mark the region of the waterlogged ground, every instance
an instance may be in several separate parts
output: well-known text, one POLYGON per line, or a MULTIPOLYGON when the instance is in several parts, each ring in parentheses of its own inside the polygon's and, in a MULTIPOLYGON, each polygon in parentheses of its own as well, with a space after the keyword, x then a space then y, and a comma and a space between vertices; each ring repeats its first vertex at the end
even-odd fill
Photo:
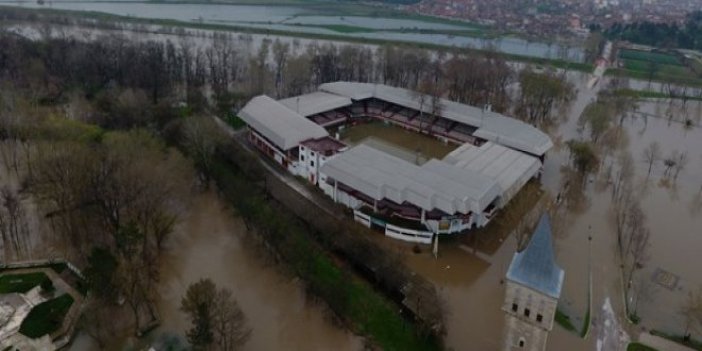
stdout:
POLYGON ((346 37, 409 42, 461 47, 472 47, 477 48, 490 47, 505 53, 544 58, 563 58, 577 62, 582 61, 584 55, 582 48, 542 42, 534 42, 514 37, 502 37, 495 39, 480 38, 477 28, 466 25, 451 24, 415 19, 400 19, 371 16, 346 16, 332 8, 324 14, 306 7, 286 6, 207 4, 185 4, 144 2, 62 1, 49 1, 44 5, 39 5, 36 1, 2 0, 0 5, 33 8, 47 8, 82 11, 92 11, 130 17, 152 19, 166 19, 192 23, 220 24, 244 27, 310 34, 320 34, 346 37), (427 31, 439 31, 435 33, 422 32, 427 31), (476 37, 469 33, 476 31, 476 37))

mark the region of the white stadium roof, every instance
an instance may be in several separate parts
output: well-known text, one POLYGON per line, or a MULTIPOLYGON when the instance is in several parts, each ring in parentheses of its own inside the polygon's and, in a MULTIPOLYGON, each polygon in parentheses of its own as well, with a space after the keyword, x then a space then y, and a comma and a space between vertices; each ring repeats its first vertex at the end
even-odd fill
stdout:
POLYGON ((278 101, 282 104, 301 115, 306 117, 351 105, 352 103, 351 99, 347 97, 323 92, 320 91, 281 100, 278 101))
MULTIPOLYGON (((441 116, 447 119, 472 126, 476 128, 475 136, 536 155, 544 155, 553 145, 551 139, 544 133, 530 125, 515 119, 490 111, 444 99, 441 99, 441 116)), ((373 97, 385 101, 416 110, 420 110, 420 104, 417 98, 417 93, 409 90, 380 84, 349 82, 333 82, 320 85, 319 89, 325 92, 344 96, 354 100, 361 100, 373 97)), ((426 103, 421 107, 424 112, 431 112, 431 104, 426 103)))
POLYGON ((497 181, 502 191, 501 201, 506 204, 522 187, 527 181, 536 175, 541 167, 541 163, 537 158, 492 142, 487 142, 479 147, 469 144, 465 144, 454 150, 446 156, 443 160, 459 168, 471 170, 477 172, 497 181))
POLYGON ((400 204, 407 202, 429 211, 436 208, 450 214, 474 212, 480 213, 495 199, 500 195, 500 188, 495 181, 475 171, 460 168, 439 160, 432 160, 423 165, 419 166, 361 143, 329 160, 322 167, 320 172, 376 200, 388 199, 400 204))
POLYGON ((283 150, 288 150, 296 146, 303 141, 310 139, 315 139, 328 136, 328 132, 322 127, 304 117, 275 100, 265 95, 260 95, 250 100, 239 113, 238 115, 242 120, 277 146, 283 150))

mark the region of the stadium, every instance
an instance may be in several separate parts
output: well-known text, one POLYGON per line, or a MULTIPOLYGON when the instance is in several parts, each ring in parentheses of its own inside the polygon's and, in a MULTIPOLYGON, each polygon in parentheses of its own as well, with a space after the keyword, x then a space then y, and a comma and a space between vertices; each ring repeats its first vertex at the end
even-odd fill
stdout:
POLYGON ((303 177, 319 188, 335 202, 353 209, 355 220, 369 227, 382 230, 387 236, 411 242, 430 243, 435 235, 461 233, 473 228, 485 226, 494 216, 528 181, 539 177, 546 152, 553 146, 551 139, 535 127, 492 111, 442 99, 428 103, 428 96, 408 90, 380 84, 348 82, 333 82, 320 85, 318 91, 277 101, 265 95, 255 97, 239 112, 239 116, 247 125, 248 140, 255 147, 293 175, 303 177))

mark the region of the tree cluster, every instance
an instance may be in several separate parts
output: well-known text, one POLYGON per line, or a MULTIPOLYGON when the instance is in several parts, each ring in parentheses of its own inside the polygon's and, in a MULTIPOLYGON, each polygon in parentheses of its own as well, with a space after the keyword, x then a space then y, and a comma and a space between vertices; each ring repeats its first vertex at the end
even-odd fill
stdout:
POLYGON ((251 331, 246 325, 246 318, 238 304, 232 297, 232 292, 225 288, 218 289, 211 279, 202 279, 197 282, 190 284, 181 302, 180 310, 189 316, 192 326, 186 333, 188 341, 195 350, 228 351, 240 350, 250 337, 251 331))

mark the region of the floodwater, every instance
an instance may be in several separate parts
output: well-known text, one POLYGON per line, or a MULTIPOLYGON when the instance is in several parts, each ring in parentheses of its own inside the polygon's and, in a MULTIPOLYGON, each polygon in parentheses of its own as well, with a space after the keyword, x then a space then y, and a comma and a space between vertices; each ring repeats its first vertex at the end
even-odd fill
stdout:
POLYGON ((0 1, 0 5, 39 8, 44 7, 67 10, 93 11, 140 18, 170 19, 187 22, 231 25, 235 26, 312 34, 323 34, 347 37, 434 44, 448 46, 481 48, 490 46, 503 53, 545 58, 563 58, 580 63, 584 58, 583 48, 561 44, 531 41, 509 36, 492 39, 458 35, 409 32, 402 31, 426 29, 471 31, 471 27, 439 23, 410 19, 395 19, 355 16, 331 15, 318 15, 303 7, 287 6, 246 5, 153 3, 139 2, 48 1, 46 5, 40 5, 35 1, 5 1, 0 1), (368 28, 368 31, 338 31, 324 26, 339 25, 368 28))
MULTIPOLYGON (((688 292, 702 285, 702 275, 690 259, 694 259, 702 246, 702 225, 700 193, 702 189, 702 130, 699 125, 701 105, 697 102, 688 102, 686 108, 681 108, 681 102, 660 101, 640 101, 636 114, 624 120, 622 137, 623 148, 605 159, 600 173, 590 178, 583 192, 584 200, 577 210, 565 214, 563 229, 557 231, 555 244, 559 263, 567 272, 560 306, 580 323, 587 307, 588 267, 592 264, 593 294, 593 337, 601 340, 616 337, 622 345, 627 338, 626 331, 633 340, 641 328, 662 330, 682 334, 684 322, 678 312, 688 292), (649 283, 651 292, 639 301, 638 313, 642 319, 641 326, 635 327, 624 320, 624 301, 618 259, 616 255, 616 237, 612 217, 611 189, 602 183, 603 175, 610 164, 616 168, 618 164, 617 152, 628 152, 633 157, 635 169, 634 192, 640 199, 651 233, 649 253, 640 276, 649 283), (665 180, 663 161, 657 161, 650 175, 647 179, 647 165, 643 158, 643 151, 653 140, 660 144, 663 158, 675 151, 688 152, 688 163, 675 180, 665 180), (672 290, 662 287, 652 280, 658 268, 671 273, 679 279, 672 290), (604 323, 621 327, 621 335, 602 333, 604 323), (590 251, 587 236, 593 236, 590 251), (684 121, 689 119, 693 124, 686 127, 684 121), (610 308, 615 314, 606 313, 610 308)), ((580 91, 567 120, 553 134, 561 141, 582 137, 577 127, 577 119, 582 110, 596 95, 596 91, 587 91, 586 87, 580 86, 580 91)), ((547 189, 552 193, 560 188, 564 181, 559 168, 567 163, 567 151, 557 147, 547 158, 543 180, 547 189)), ((642 81, 631 81, 630 86, 641 87, 642 81)), ((552 337, 550 347, 557 339, 552 337)))
MULTIPOLYGON (((633 156, 636 171, 635 192, 640 198, 651 233, 649 260, 645 264, 640 276, 651 281, 652 291, 639 305, 640 326, 634 327, 624 320, 622 286, 616 253, 616 238, 611 215, 611 190, 601 180, 606 167, 617 164, 616 156, 607 158, 601 173, 590 178, 584 187, 581 204, 574 210, 561 209, 563 215, 555 232, 554 244, 558 263, 567 271, 559 307, 569 315, 576 327, 580 327, 587 310, 590 271, 592 276, 592 329, 585 340, 557 326, 549 335, 548 350, 597 350, 597 344, 608 345, 604 350, 619 350, 628 338, 636 339, 641 327, 681 333, 683 321, 678 312, 688 292, 702 286, 702 278, 696 262, 702 243, 702 133, 700 126, 702 103, 688 102, 686 108, 662 100, 657 102, 640 102, 637 113, 623 122, 623 149, 633 156), (664 180, 662 162, 656 163, 650 177, 641 153, 653 141, 659 142, 664 157, 675 151, 688 151, 688 163, 676 179, 664 180), (651 279, 659 269, 675 276, 673 289, 660 286, 651 279), (690 127, 683 122, 690 119, 690 127)), ((331 325, 323 310, 306 302, 299 286, 278 274, 275 268, 268 267, 242 244, 245 237, 240 223, 228 215, 214 196, 206 195, 194 200, 193 211, 180 227, 171 244, 173 267, 165 267, 160 307, 165 321, 163 329, 181 333, 188 324, 177 309, 179 299, 188 283, 209 275, 218 283, 230 287, 244 308, 254 330, 248 349, 275 349, 289 345, 300 349, 358 349, 362 343, 359 339, 331 325)), ((390 242, 403 253, 409 266, 436 283, 448 311, 446 345, 455 350, 500 350, 503 321, 501 304, 504 294, 501 283, 515 249, 514 239, 510 237, 492 256, 467 252, 452 243, 441 245, 439 260, 435 260, 427 251, 417 255, 411 253, 411 246, 390 242)), ((542 181, 550 196, 555 196, 566 181, 560 169, 568 162, 568 153, 563 143, 570 139, 583 138, 577 124, 578 117, 609 78, 591 90, 587 88, 588 74, 569 72, 568 76, 578 90, 576 98, 560 123, 549 131, 557 146, 546 157, 542 181)), ((647 82, 630 80, 630 86, 639 89, 649 86, 647 82)), ((658 90, 664 87, 654 83, 651 88, 658 90)), ((378 241, 388 243, 386 239, 378 235, 378 241)))
POLYGON ((361 339, 334 325, 324 309, 307 300, 301 285, 279 273, 277 267, 265 264, 264 260, 252 249, 253 245, 243 243, 248 236, 241 220, 236 218, 213 193, 208 193, 195 198, 188 214, 168 243, 168 253, 163 261, 159 309, 163 323, 159 330, 181 333, 189 326, 186 318, 179 310, 180 300, 189 284, 203 278, 210 278, 220 287, 230 288, 248 319, 248 325, 254 330, 246 346, 246 350, 359 350, 363 344, 361 339))
MULTIPOLYGON (((560 208, 558 220, 554 220, 554 246, 558 263, 566 272, 559 308, 569 315, 576 328, 581 329, 590 302, 593 323, 585 339, 556 325, 550 333, 547 350, 551 351, 574 350, 624 350, 627 342, 635 339, 642 328, 682 333, 682 317, 677 313, 688 292, 702 285, 702 277, 696 264, 691 264, 702 246, 702 161, 702 130, 699 126, 702 107, 699 103, 688 103, 686 109, 681 109, 679 101, 671 107, 667 101, 639 103, 637 117, 627 118, 623 125, 623 149, 631 154, 635 163, 636 178, 634 182, 652 233, 649 258, 640 274, 651 283, 653 292, 639 303, 638 312, 642 319, 641 325, 635 327, 624 319, 624 299, 616 248, 616 239, 611 212, 611 190, 601 181, 602 174, 595 175, 586 182, 580 203, 572 209, 560 208), (663 156, 669 155, 673 150, 688 151, 688 163, 674 182, 660 182, 664 171, 662 162, 658 162, 646 183, 647 166, 643 160, 643 149, 653 140, 660 142, 663 156), (673 291, 660 287, 652 280, 653 274, 659 268, 672 273, 680 279, 673 291), (687 127, 681 122, 687 119, 693 120, 695 126, 687 127), (592 299, 587 298, 592 278, 592 299)), ((390 243, 384 238, 378 240, 402 252, 409 266, 435 283, 445 301, 448 312, 446 346, 456 350, 500 350, 504 324, 501 305, 504 294, 502 280, 516 248, 514 237, 508 237, 500 248, 491 256, 466 250, 453 243, 441 245, 439 259, 434 259, 426 247, 421 254, 411 254, 411 245, 390 243)), ((557 145, 549 154, 544 165, 543 184, 550 196, 555 196, 567 180, 560 168, 568 163, 568 152, 563 144, 566 140, 583 138, 576 122, 584 108, 596 98, 600 85, 591 90, 587 88, 588 74, 572 72, 567 75, 579 91, 577 96, 559 124, 549 132, 557 145)), ((617 162, 617 157, 607 157, 605 166, 617 162)), ((638 86, 642 82, 632 81, 631 85, 638 86)))
MULTIPOLYGON (((326 310, 316 303, 308 301, 301 285, 292 278, 279 273, 280 268, 269 264, 257 253, 252 244, 245 243, 248 235, 242 221, 234 215, 213 192, 194 196, 188 212, 166 244, 166 252, 161 264, 162 278, 159 284, 159 299, 157 303, 162 324, 146 338, 158 343, 170 337, 183 340, 185 330, 189 328, 189 321, 179 309, 181 299, 190 284, 204 278, 211 278, 218 287, 225 287, 231 290, 247 318, 249 326, 252 330, 251 338, 245 346, 244 350, 360 350, 363 346, 363 339, 336 325, 326 310)), ((87 350, 92 348, 86 337, 79 337, 73 350, 87 350)))
POLYGON ((346 128, 340 132, 341 137, 344 142, 350 145, 355 145, 361 143, 369 144, 368 138, 372 139, 371 146, 378 147, 410 162, 415 162, 419 157, 425 161, 431 158, 441 159, 456 148, 455 144, 445 143, 434 138, 401 128, 394 125, 377 122, 372 123, 366 123, 346 128), (377 143, 383 144, 384 142, 392 144, 398 150, 388 150, 377 143))

